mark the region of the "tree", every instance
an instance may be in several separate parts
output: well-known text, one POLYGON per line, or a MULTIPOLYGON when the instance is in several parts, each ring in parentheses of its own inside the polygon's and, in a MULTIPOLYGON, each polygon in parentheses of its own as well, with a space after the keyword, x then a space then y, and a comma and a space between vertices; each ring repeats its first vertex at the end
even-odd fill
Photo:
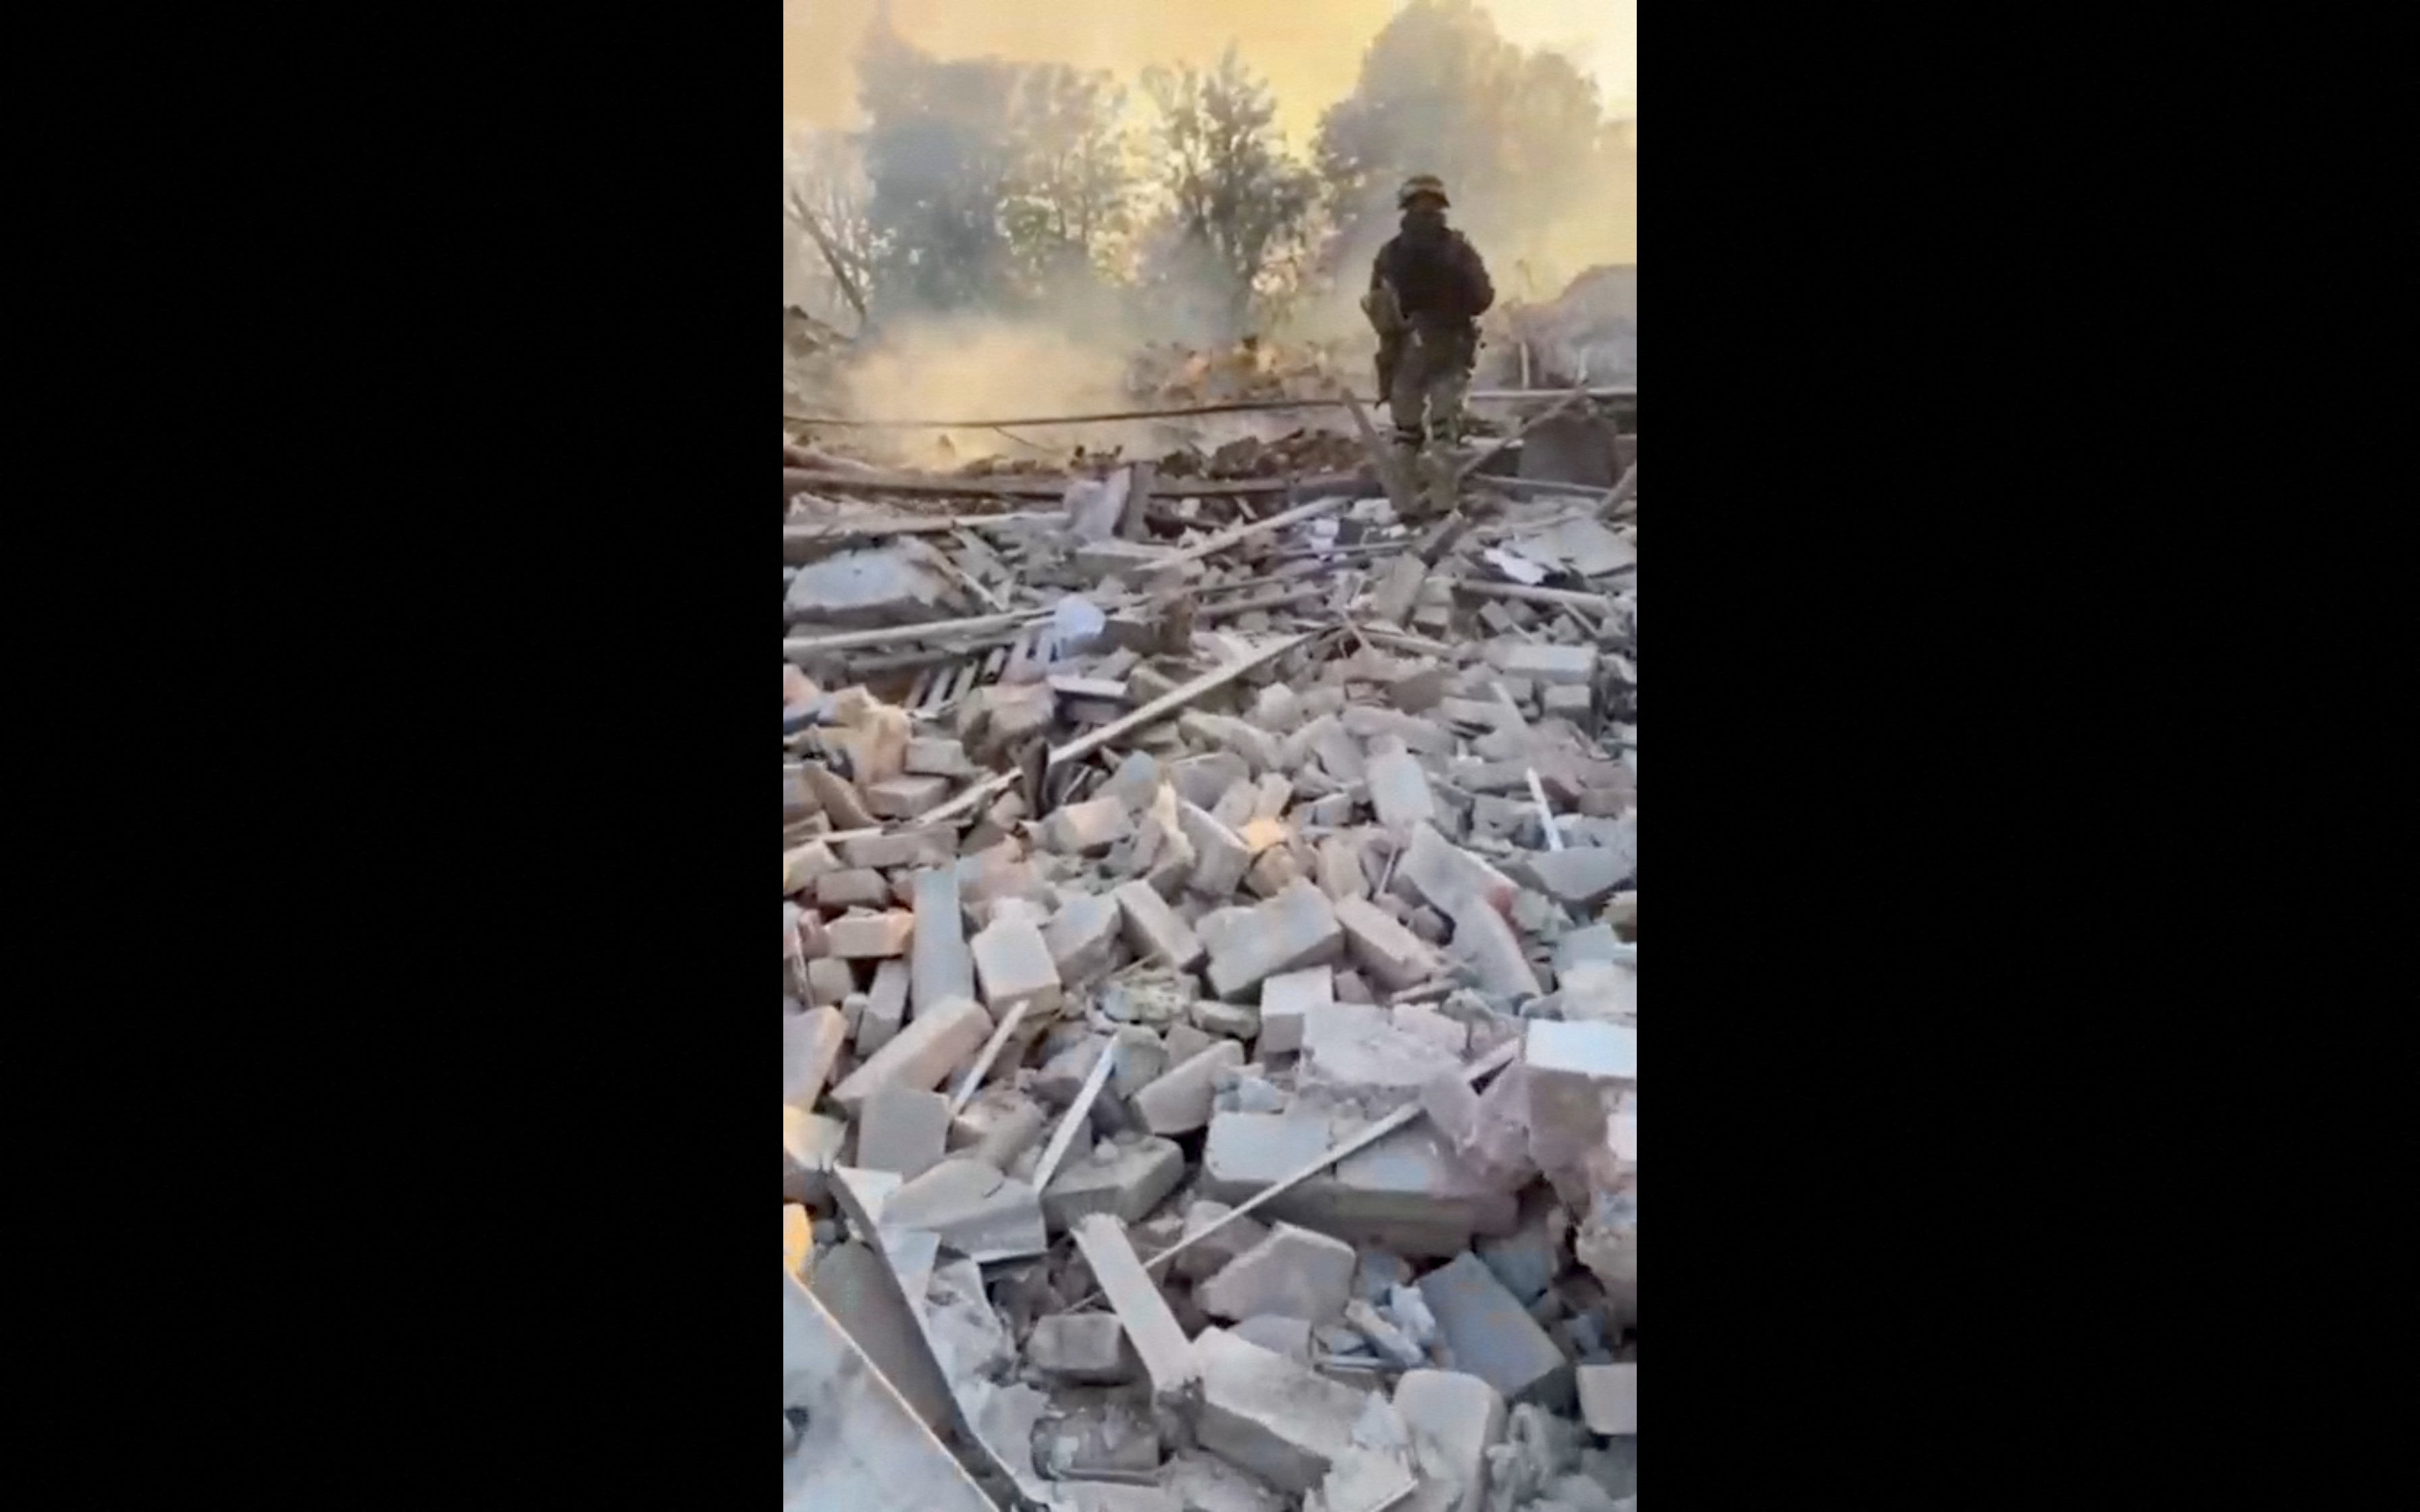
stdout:
POLYGON ((1005 295, 1010 280, 1010 244, 1000 220, 1014 169, 1009 127, 1016 72, 1000 60, 939 61, 909 45, 879 12, 859 62, 861 98, 869 123, 861 142, 870 191, 867 208, 876 302, 946 310, 995 303, 1005 295))
POLYGON ((1000 215, 1020 294, 1038 300, 1115 275, 1130 233, 1137 177, 1125 120, 1125 94, 1106 71, 1088 72, 1056 64, 1024 68, 1016 81, 1010 125, 1013 162, 1000 215))
POLYGON ((1246 69, 1231 45, 1215 69, 1206 73, 1192 67, 1146 69, 1144 84, 1159 112, 1156 136, 1162 154, 1159 178, 1167 208, 1151 252, 1147 281, 1173 292, 1199 290, 1224 337, 1239 336, 1249 329, 1252 296, 1271 270, 1283 266, 1302 237, 1318 184, 1311 170, 1288 157, 1275 123, 1275 106, 1264 82, 1246 69))
POLYGON ((853 311, 861 326, 866 316, 867 290, 873 272, 874 238, 867 213, 868 188, 859 152, 847 137, 836 132, 802 131, 788 137, 783 157, 783 211, 785 240, 785 297, 794 285, 814 290, 816 297, 806 301, 830 316, 844 308, 853 311))

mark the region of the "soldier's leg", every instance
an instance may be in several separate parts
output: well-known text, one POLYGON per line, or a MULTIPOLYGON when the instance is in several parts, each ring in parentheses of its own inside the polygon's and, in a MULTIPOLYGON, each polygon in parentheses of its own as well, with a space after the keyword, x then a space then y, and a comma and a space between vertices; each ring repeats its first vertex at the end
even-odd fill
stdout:
POLYGON ((1395 440, 1400 447, 1418 449, 1425 439, 1423 413, 1427 398, 1425 347, 1418 342, 1407 342, 1396 358, 1388 400, 1395 430, 1395 440))
POLYGON ((1464 403, 1468 388, 1475 353, 1470 343, 1461 342, 1442 347, 1428 383, 1428 407, 1432 426, 1443 444, 1450 446, 1460 444, 1464 403))

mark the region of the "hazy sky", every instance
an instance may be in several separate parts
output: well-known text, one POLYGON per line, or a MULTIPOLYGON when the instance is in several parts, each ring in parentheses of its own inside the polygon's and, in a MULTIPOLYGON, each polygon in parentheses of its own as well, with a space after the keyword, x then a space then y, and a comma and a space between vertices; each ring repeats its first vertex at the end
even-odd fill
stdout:
MULTIPOLYGON (((892 0, 892 14, 907 39, 941 55, 999 55, 1113 69, 1127 80, 1146 63, 1211 62, 1230 40, 1237 42, 1247 62, 1270 79, 1295 145, 1305 144, 1320 112, 1351 90, 1363 49, 1400 0, 892 0)), ((786 119, 815 125, 840 125, 855 116, 853 60, 876 0, 783 0, 783 113, 786 119)), ((1507 39, 1528 47, 1554 46, 1594 73, 1609 105, 1635 108, 1637 94, 1637 0, 1484 0, 1507 39)))

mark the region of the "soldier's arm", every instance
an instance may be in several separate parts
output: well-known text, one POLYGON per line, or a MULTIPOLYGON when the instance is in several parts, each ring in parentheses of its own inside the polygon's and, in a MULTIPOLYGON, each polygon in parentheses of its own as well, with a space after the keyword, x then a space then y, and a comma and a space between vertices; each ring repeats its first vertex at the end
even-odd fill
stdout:
POLYGON ((1474 318, 1485 314, 1494 302, 1495 293, 1491 280, 1482 259, 1475 247, 1465 239, 1459 244, 1465 265, 1464 270, 1470 315, 1474 318))

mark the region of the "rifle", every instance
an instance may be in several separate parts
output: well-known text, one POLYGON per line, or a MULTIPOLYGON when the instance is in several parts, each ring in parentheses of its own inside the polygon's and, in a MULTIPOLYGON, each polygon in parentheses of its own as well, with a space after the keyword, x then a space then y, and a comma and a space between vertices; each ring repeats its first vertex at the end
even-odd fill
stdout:
POLYGON ((1391 391, 1393 371, 1399 359, 1407 325, 1397 292, 1392 284, 1381 278, 1360 301, 1361 308, 1379 338, 1376 364, 1379 403, 1386 403, 1391 391))

